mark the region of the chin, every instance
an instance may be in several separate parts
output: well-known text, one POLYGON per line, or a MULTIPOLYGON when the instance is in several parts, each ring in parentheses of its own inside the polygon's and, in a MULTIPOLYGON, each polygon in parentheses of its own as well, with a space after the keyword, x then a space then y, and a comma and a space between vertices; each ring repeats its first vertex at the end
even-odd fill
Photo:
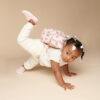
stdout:
POLYGON ((64 59, 63 60, 64 62, 68 62, 68 60, 64 59))
POLYGON ((69 61, 67 62, 71 62, 73 61, 69 61))
POLYGON ((72 62, 72 60, 67 60, 67 62, 72 62))

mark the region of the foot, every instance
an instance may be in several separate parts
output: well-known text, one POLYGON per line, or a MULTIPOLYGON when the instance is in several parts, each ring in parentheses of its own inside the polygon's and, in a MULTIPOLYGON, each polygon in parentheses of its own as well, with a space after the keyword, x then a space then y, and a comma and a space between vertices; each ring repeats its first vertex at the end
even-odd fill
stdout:
POLYGON ((37 17, 36 17, 30 12, 26 10, 23 10, 22 12, 25 16, 27 20, 28 21, 32 23, 34 25, 36 25, 38 21, 37 17))
POLYGON ((16 72, 19 74, 20 74, 24 73, 26 69, 25 69, 23 65, 18 69, 17 70, 16 72))

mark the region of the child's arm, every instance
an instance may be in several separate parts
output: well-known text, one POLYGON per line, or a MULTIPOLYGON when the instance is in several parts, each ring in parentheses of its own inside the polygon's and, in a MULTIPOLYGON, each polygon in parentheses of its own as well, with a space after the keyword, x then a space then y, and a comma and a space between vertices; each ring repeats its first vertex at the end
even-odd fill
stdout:
POLYGON ((63 87, 65 90, 68 89, 74 89, 74 86, 69 83, 65 83, 62 77, 61 71, 60 70, 59 63, 56 62, 52 60, 50 60, 52 69, 56 78, 57 82, 58 80, 59 85, 63 87))
POLYGON ((63 70, 65 74, 66 75, 71 77, 72 76, 78 75, 77 74, 69 71, 69 69, 68 64, 66 64, 62 66, 63 68, 63 70))

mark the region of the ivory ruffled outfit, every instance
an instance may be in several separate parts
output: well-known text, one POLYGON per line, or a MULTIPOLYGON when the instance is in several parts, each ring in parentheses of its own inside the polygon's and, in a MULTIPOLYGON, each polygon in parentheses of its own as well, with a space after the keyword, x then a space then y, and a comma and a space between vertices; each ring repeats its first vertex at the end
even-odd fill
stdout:
POLYGON ((40 41, 40 39, 35 39, 29 38, 29 36, 31 32, 31 31, 33 28, 34 27, 31 23, 27 22, 22 29, 19 34, 17 40, 18 44, 21 46, 32 55, 28 60, 24 62, 24 67, 27 69, 31 69, 33 68, 38 64, 42 65, 40 66, 51 67, 50 60, 54 60, 54 61, 59 63, 60 65, 61 66, 68 63, 64 62, 63 61, 61 57, 61 49, 49 48, 48 45, 45 44, 40 41))

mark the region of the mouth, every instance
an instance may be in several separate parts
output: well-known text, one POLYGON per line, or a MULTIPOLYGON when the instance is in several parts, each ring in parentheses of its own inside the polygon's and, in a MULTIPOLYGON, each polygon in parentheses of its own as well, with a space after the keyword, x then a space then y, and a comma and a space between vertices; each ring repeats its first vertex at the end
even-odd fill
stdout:
POLYGON ((64 59, 65 62, 68 62, 68 59, 64 59))

